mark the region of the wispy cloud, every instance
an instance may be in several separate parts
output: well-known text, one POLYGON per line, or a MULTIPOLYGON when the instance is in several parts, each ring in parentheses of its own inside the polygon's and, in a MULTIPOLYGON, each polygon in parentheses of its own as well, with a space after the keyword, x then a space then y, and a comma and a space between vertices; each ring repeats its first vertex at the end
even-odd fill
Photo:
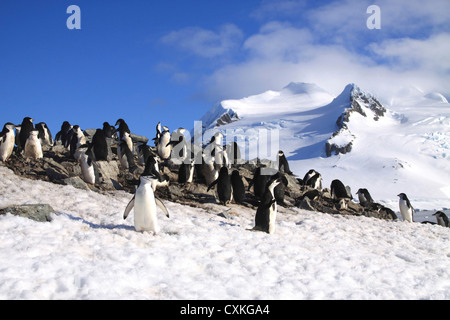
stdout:
POLYGON ((313 82, 335 94, 339 93, 347 83, 355 82, 376 94, 387 97, 404 86, 414 85, 426 90, 437 90, 450 95, 450 61, 447 57, 450 50, 450 6, 446 0, 434 0, 425 4, 417 0, 380 0, 376 2, 381 7, 382 30, 369 30, 366 26, 367 14, 366 9, 373 1, 334 1, 311 8, 306 6, 304 1, 286 0, 276 7, 278 2, 265 0, 251 15, 263 22, 258 31, 244 38, 242 31, 235 25, 222 26, 217 32, 196 28, 186 28, 167 35, 165 41, 204 58, 216 57, 225 54, 238 54, 239 58, 215 67, 213 71, 203 75, 201 85, 204 95, 210 99, 239 98, 271 89, 280 89, 292 81, 313 82), (298 12, 301 22, 291 17, 294 11, 298 12))
POLYGON ((231 51, 239 46, 244 34, 238 27, 233 24, 225 24, 220 27, 218 31, 207 30, 199 27, 187 27, 180 30, 174 31, 171 32, 162 38, 163 43, 173 45, 181 49, 190 54, 196 55, 205 58, 213 58, 227 54, 231 51))

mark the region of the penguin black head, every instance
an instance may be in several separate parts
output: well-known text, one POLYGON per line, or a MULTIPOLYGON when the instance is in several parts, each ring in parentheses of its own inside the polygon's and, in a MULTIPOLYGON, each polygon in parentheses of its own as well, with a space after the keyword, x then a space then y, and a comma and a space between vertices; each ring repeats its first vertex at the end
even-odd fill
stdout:
POLYGON ((227 167, 223 166, 224 167, 221 167, 219 172, 219 176, 228 176, 228 171, 227 167))
POLYGON ((405 193, 401 193, 396 196, 400 197, 401 200, 408 200, 409 202, 409 200, 405 193))

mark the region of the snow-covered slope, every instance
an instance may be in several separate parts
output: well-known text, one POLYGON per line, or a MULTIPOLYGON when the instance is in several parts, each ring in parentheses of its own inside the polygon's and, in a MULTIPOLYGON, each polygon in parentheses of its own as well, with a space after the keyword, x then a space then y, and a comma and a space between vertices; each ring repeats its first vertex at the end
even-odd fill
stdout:
MULTIPOLYGON (((301 178, 311 168, 323 173, 324 186, 329 186, 333 179, 340 179, 355 192, 360 188, 367 188, 376 201, 383 202, 398 212, 397 195, 402 192, 407 194, 417 209, 437 209, 450 208, 450 105, 443 95, 435 92, 427 94, 415 88, 409 88, 401 92, 386 105, 382 105, 370 94, 353 84, 346 86, 341 94, 334 97, 314 84, 292 83, 280 91, 268 91, 261 94, 238 100, 226 100, 213 107, 203 118, 205 128, 224 131, 233 130, 241 135, 240 141, 247 140, 254 144, 259 129, 277 130, 279 134, 279 147, 287 155, 292 171, 301 178), (336 155, 335 149, 327 153, 327 143, 347 150, 336 155), (224 114, 228 114, 234 120, 227 123, 222 122, 218 125, 217 120, 224 114), (347 147, 351 142, 350 153, 347 147)), ((245 149, 246 145, 242 143, 241 148, 245 149)))
POLYGON ((5 167, 0 166, 0 207, 16 204, 49 203, 56 211, 51 222, 42 223, 9 214, 0 216, 0 299, 225 299, 450 299, 450 229, 435 225, 390 221, 364 217, 331 215, 297 209, 280 208, 275 235, 248 231, 254 224, 255 211, 241 206, 230 205, 233 213, 228 220, 218 214, 224 211, 223 206, 213 204, 206 210, 165 202, 170 214, 170 220, 160 213, 161 232, 158 236, 135 232, 131 216, 125 221, 121 215, 132 195, 122 192, 116 192, 105 195, 64 186, 21 178, 5 167))

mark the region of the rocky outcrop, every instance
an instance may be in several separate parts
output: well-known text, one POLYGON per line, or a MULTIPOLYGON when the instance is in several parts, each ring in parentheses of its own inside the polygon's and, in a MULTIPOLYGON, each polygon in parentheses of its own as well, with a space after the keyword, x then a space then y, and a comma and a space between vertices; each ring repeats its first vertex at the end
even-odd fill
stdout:
POLYGON ((357 113, 364 117, 368 117, 368 112, 372 113, 372 120, 377 121, 386 114, 386 110, 377 99, 370 94, 363 92, 357 85, 351 84, 345 88, 343 92, 336 100, 342 100, 344 104, 349 105, 339 117, 336 122, 337 129, 326 143, 326 153, 327 157, 334 155, 349 153, 352 149, 355 137, 348 128, 348 124, 353 113, 357 113))
POLYGON ((51 215, 56 212, 50 205, 46 204, 31 204, 27 205, 15 205, 0 209, 0 214, 5 214, 9 213, 18 216, 27 218, 35 221, 42 222, 47 222, 51 221, 51 215))

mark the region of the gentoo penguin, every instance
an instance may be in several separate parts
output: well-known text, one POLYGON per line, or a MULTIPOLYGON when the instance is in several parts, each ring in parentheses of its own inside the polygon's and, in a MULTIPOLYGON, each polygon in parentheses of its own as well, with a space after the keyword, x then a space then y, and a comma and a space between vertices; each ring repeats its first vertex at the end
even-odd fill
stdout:
POLYGON ((332 199, 333 199, 338 202, 337 209, 346 209, 347 207, 347 202, 351 199, 345 186, 340 180, 336 179, 332 181, 330 188, 331 195, 332 199))
POLYGON ((278 163, 279 167, 278 170, 283 173, 290 174, 288 175, 293 175, 293 174, 290 170, 288 162, 282 150, 279 150, 278 155, 278 163))
POLYGON ((38 123, 35 127, 39 132, 38 137, 41 141, 41 145, 44 146, 53 146, 54 142, 51 132, 46 123, 42 122, 38 123))
POLYGON ((22 151, 23 149, 24 151, 26 142, 29 137, 32 130, 34 130, 33 119, 29 117, 25 117, 22 122, 19 136, 19 140, 20 144, 19 146, 22 151))
POLYGON ((74 125, 72 128, 72 133, 70 137, 70 155, 75 158, 74 155, 77 149, 81 146, 86 144, 87 142, 86 136, 84 134, 79 125, 74 125))
POLYGON ((410 202, 408 198, 405 193, 400 193, 399 195, 398 193, 399 201, 399 208, 404 221, 413 222, 414 208, 412 207, 410 202))
POLYGON ((261 167, 259 167, 255 169, 254 173, 253 178, 249 183, 248 190, 253 186, 254 194, 256 198, 262 199, 263 196, 266 189, 266 185, 269 178, 269 177, 270 176, 261 174, 261 167))
POLYGON ((281 183, 281 179, 269 180, 265 189, 264 194, 258 206, 257 211, 255 217, 255 227, 252 229, 255 230, 266 232, 270 234, 273 234, 275 230, 275 223, 277 212, 277 205, 276 200, 274 196, 274 190, 277 185, 281 183))
POLYGON ((357 193, 360 204, 365 207, 369 207, 374 202, 368 190, 364 188, 360 188, 357 193))
POLYGON ((68 139, 71 132, 72 126, 68 121, 64 121, 59 132, 56 134, 55 138, 55 142, 60 141, 61 141, 61 143, 64 147, 68 147, 68 145, 70 142, 68 139))
POLYGON ((189 183, 193 182, 194 170, 194 159, 192 159, 187 163, 186 164, 187 160, 186 160, 180 165, 178 175, 178 183, 189 183))
POLYGON ((89 147, 89 151, 90 150, 92 149, 94 157, 95 157, 95 161, 108 161, 108 147, 104 133, 102 129, 96 129, 96 131, 92 139, 92 141, 89 147))
POLYGON ((147 231, 152 232, 156 235, 160 230, 157 217, 157 207, 158 205, 169 218, 169 214, 167 209, 161 200, 155 196, 154 191, 152 187, 153 181, 157 179, 155 176, 141 176, 139 185, 134 196, 126 207, 124 213, 123 217, 125 220, 134 206, 134 227, 137 232, 142 232, 147 231))
POLYGON ((436 216, 438 226, 439 225, 445 227, 449 227, 449 220, 447 216, 444 212, 440 211, 438 211, 432 215, 435 216, 436 216))
POLYGON ((37 129, 33 129, 30 133, 28 139, 26 140, 24 152, 24 157, 27 158, 38 159, 43 158, 43 153, 41 143, 38 137, 39 132, 37 129))
POLYGON ((232 174, 231 175, 231 182, 233 194, 233 198, 236 204, 237 203, 243 203, 245 199, 245 188, 241 175, 240 175, 238 170, 233 170, 232 174))
POLYGON ((15 142, 15 135, 14 133, 15 125, 9 122, 4 125, 2 132, 0 132, 0 161, 4 162, 8 160, 12 153, 14 148, 15 142))
POLYGON ((215 185, 217 184, 217 192, 220 203, 226 206, 232 199, 232 189, 231 182, 227 167, 224 166, 220 169, 218 178, 214 182, 210 184, 207 190, 208 191, 215 185))

